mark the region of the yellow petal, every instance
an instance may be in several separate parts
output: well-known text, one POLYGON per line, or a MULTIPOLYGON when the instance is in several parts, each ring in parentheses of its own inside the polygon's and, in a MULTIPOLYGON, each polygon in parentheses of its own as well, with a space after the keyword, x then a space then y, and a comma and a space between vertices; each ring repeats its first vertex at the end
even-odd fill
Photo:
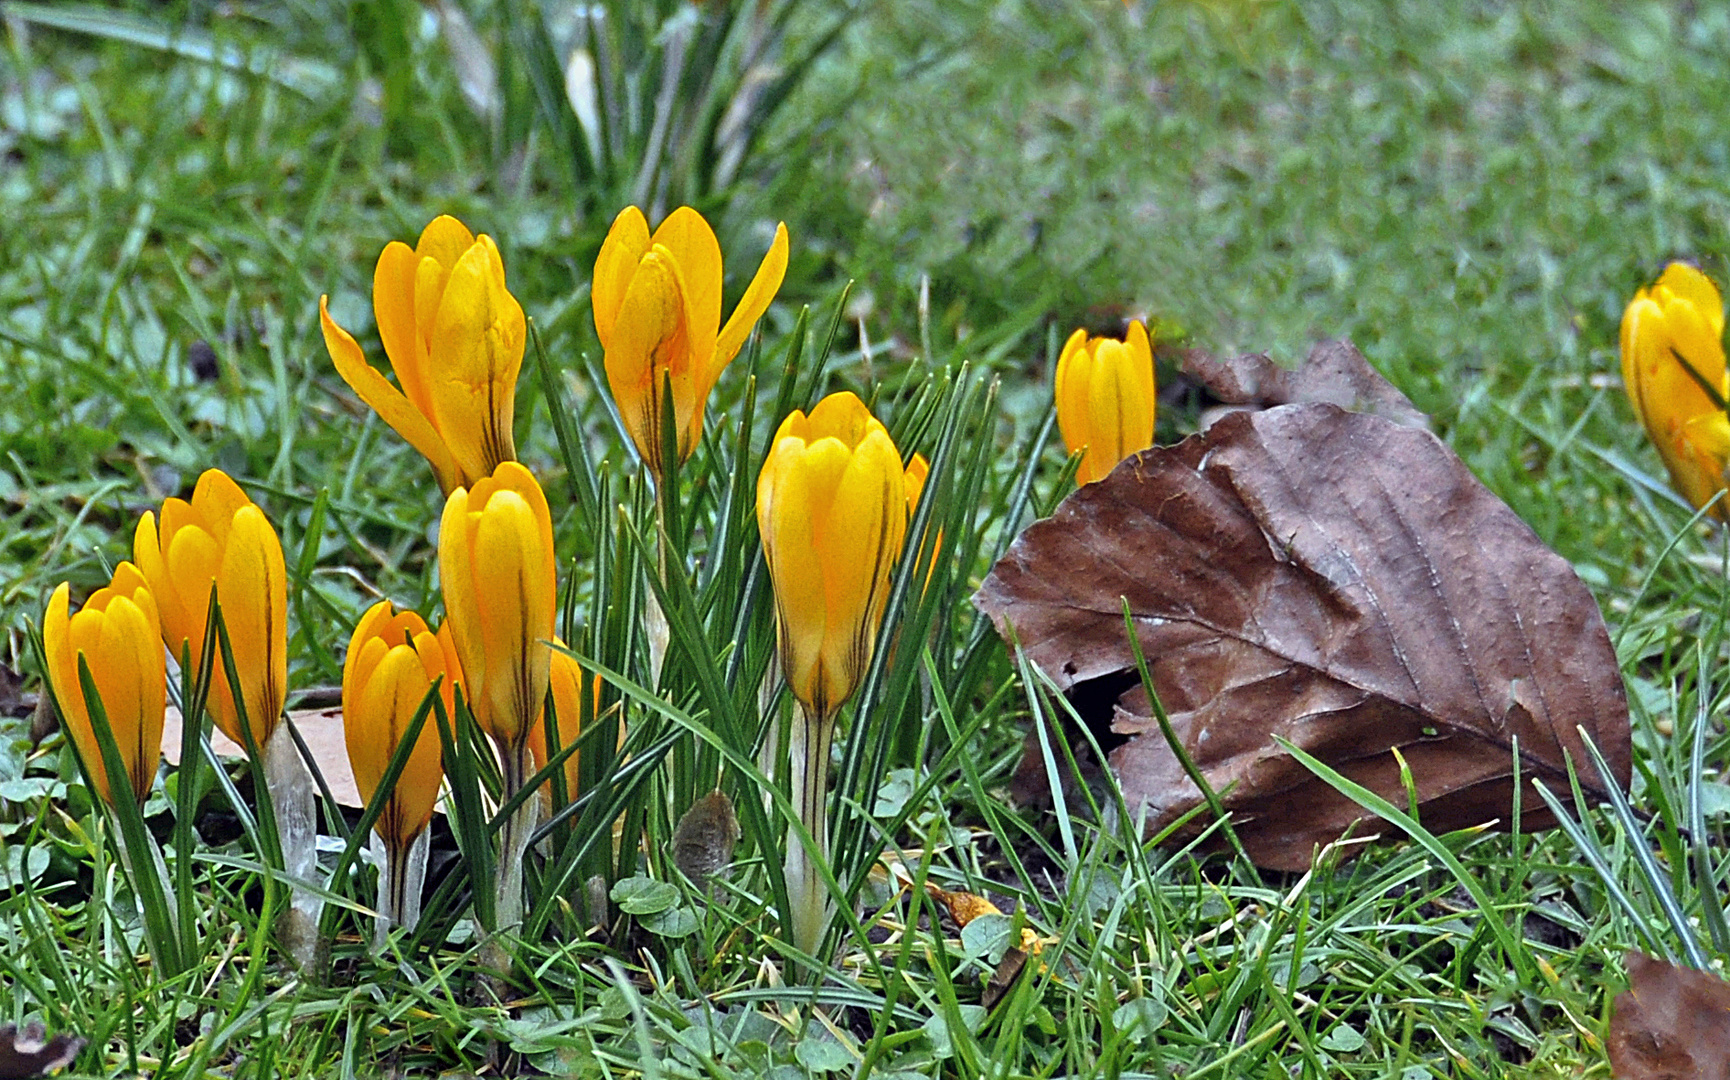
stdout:
POLYGON ((871 413, 868 407, 854 394, 847 390, 828 395, 813 409, 805 422, 806 438, 812 440, 826 437, 836 439, 850 449, 860 446, 871 432, 884 430, 882 425, 871 413))
POLYGON ((229 529, 234 517, 242 508, 252 505, 251 500, 231 477, 220 469, 206 469, 199 477, 189 505, 220 548, 227 546, 229 529))
MULTIPOLYGON (((392 241, 382 252, 375 268, 373 290, 374 311, 382 343, 404 394, 419 412, 430 416, 431 406, 425 375, 426 350, 418 335, 415 313, 415 290, 420 256, 404 243, 392 241)), ((337 349, 327 345, 334 358, 337 349)), ((331 333, 326 329, 327 342, 331 333)))
POLYGON ((929 474, 929 464, 922 454, 916 452, 908 461, 904 474, 904 486, 907 509, 910 519, 916 511, 917 506, 929 474))
POLYGON ((898 452, 885 432, 877 430, 870 433, 851 456, 837 482, 833 498, 815 542, 824 580, 826 623, 823 650, 824 697, 832 708, 850 696, 869 664, 889 585, 890 571, 902 548, 906 526, 904 477, 898 452))
POLYGON ((1657 282, 1657 287, 1664 289, 1693 305, 1707 322, 1714 338, 1722 338, 1724 326, 1723 303, 1718 290, 1711 280, 1697 268, 1686 263, 1674 262, 1667 266, 1657 282))
POLYGON ((1637 362, 1643 349, 1652 354, 1655 340, 1662 335, 1663 313, 1658 304, 1649 298, 1645 290, 1641 290, 1625 309, 1620 329, 1620 348, 1624 387, 1637 418, 1645 426, 1650 426, 1643 400, 1650 359, 1645 367, 1637 362))
POLYGON ((758 484, 759 526, 776 602, 778 636, 783 672, 792 693, 807 707, 821 713, 828 703, 822 700, 821 662, 826 618, 823 567, 818 554, 817 524, 826 521, 836 485, 851 455, 838 440, 825 439, 808 448, 800 439, 791 437, 779 439, 766 462, 758 484))
MULTIPOLYGON (((472 498, 467 490, 460 487, 450 493, 442 516, 438 540, 438 571, 446 615, 445 628, 449 629, 470 692, 485 684, 489 676, 480 634, 481 610, 475 587, 469 505, 472 498)), ((471 707, 478 708, 478 703, 470 696, 471 707)))
POLYGON ((677 264, 659 250, 652 250, 641 262, 625 296, 604 360, 610 391, 642 458, 660 474, 662 405, 659 400, 663 379, 671 380, 676 416, 682 427, 694 411, 695 386, 690 363, 690 340, 683 297, 683 285, 677 264))
POLYGON ((552 637, 553 587, 536 572, 551 555, 541 547, 538 523, 526 500, 514 490, 499 490, 491 496, 474 529, 473 568, 480 605, 480 631, 489 675, 484 687, 476 687, 477 696, 484 692, 482 724, 498 743, 512 745, 524 738, 544 699, 549 677, 548 641, 552 637))
POLYGON ((143 579, 148 583, 157 606, 163 642, 172 651, 177 662, 181 659, 180 645, 191 636, 192 618, 187 614, 180 590, 171 580, 164 560, 154 514, 147 510, 141 517, 135 531, 133 546, 133 559, 143 579))
POLYGON ((735 357, 770 304, 784 280, 789 254, 789 243, 784 223, 778 223, 773 241, 751 282, 720 334, 706 373, 705 395, 723 368, 735 357))
MULTIPOLYGON (((217 581, 218 595, 227 627, 253 738, 261 746, 268 741, 280 717, 287 691, 286 630, 286 568, 279 540, 262 511, 250 505, 235 513, 228 548, 223 554, 217 581)), ((231 736, 240 742, 237 725, 231 736)), ((229 716, 229 723, 236 723, 238 716, 229 716)))
POLYGON ((459 220, 449 215, 438 215, 426 226, 417 241, 416 254, 424 259, 430 258, 448 268, 453 266, 476 241, 475 235, 459 220))
POLYGON ((1058 360, 1054 382, 1054 398, 1061 433, 1068 451, 1072 455, 1086 448, 1091 438, 1088 422, 1089 412, 1087 405, 1092 356, 1087 347, 1086 330, 1077 329, 1065 343, 1058 360))
POLYGON ((433 327, 431 342, 435 361, 430 384, 434 422, 467 482, 489 475, 499 462, 514 459, 513 421, 515 388, 524 350, 525 322, 521 307, 508 292, 496 287, 498 253, 487 238, 468 249, 451 271, 433 327))
POLYGON ((723 275, 721 250, 711 227, 698 212, 686 205, 671 213, 653 233, 652 244, 663 248, 678 267, 682 282, 688 335, 691 343, 691 363, 700 370, 707 370, 715 345, 720 319, 723 275))
POLYGON ((455 486, 459 476, 455 460, 429 418, 421 413, 407 398, 366 362, 359 346, 350 335, 329 317, 326 297, 320 297, 321 322, 327 348, 339 373, 354 392, 431 464, 443 490, 447 492, 455 486))
POLYGON ((628 205, 615 219, 597 257, 592 279, 591 293, 597 336, 604 351, 610 348, 613 327, 641 258, 650 250, 651 238, 647 223, 639 209, 628 205))

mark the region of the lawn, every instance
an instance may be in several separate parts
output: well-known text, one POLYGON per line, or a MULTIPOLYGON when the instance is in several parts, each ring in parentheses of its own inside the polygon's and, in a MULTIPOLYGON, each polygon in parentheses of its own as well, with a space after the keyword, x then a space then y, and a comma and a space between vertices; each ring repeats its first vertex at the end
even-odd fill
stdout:
MULTIPOLYGON (((1616 331, 1628 299, 1677 256, 1730 280, 1730 139, 1711 104, 1730 99, 1730 5, 1468 6, 1141 0, 812 0, 598 7, 668 13, 590 65, 642 74, 619 104, 616 146, 587 138, 570 90, 581 4, 388 0, 57 5, 2 1, 0 84, 0 1022, 36 1020, 90 1040, 67 1076, 670 1075, 1609 1076, 1602 1043, 1627 948, 1683 956, 1686 944, 1650 882, 1659 874, 1714 961, 1726 821, 1725 533, 1691 521, 1622 393, 1616 331), (1050 412, 1055 347, 1077 326, 1118 335, 1133 316, 1153 330, 1162 381, 1175 383, 1178 348, 1301 359, 1314 341, 1349 336, 1485 483, 1575 568, 1599 601, 1630 693, 1639 835, 1609 808, 1587 815, 1586 834, 1444 836, 1467 881, 1421 844, 1393 844, 1291 876, 1140 839, 1122 815, 1013 809, 1004 798, 1040 696, 968 599, 1016 533, 1074 489, 1050 412), (255 776, 233 761, 185 790, 168 769, 143 816, 197 896, 180 974, 153 960, 105 818, 63 738, 31 729, 40 679, 29 639, 60 581, 80 600, 131 555, 134 523, 216 466, 238 479, 281 533, 289 571, 289 707, 331 698, 355 619, 378 598, 434 615, 441 491, 424 461, 343 384, 321 339, 317 300, 381 362, 370 288, 379 251, 444 212, 496 239, 513 293, 535 326, 517 390, 514 445, 552 505, 563 637, 604 684, 562 818, 527 863, 529 920, 508 976, 492 978, 470 916, 473 819, 437 824, 423 930, 371 948, 371 867, 329 883, 329 968, 301 976, 268 943, 284 884, 250 834, 255 776), (796 955, 775 915, 790 804, 756 794, 756 742, 791 722, 793 704, 767 679, 775 627, 750 501, 771 434, 787 412, 841 389, 870 401, 900 446, 933 459, 927 545, 900 575, 890 614, 911 623, 842 715, 831 816, 843 913, 818 966, 796 955), (655 219, 687 199, 716 225, 730 311, 783 220, 792 251, 779 296, 710 399, 707 433, 671 482, 677 505, 663 518, 607 390, 589 286, 613 216, 635 200, 655 219), (659 73, 679 41, 700 52, 707 27, 785 16, 758 66, 693 64, 674 98, 708 104, 652 133, 659 73), (721 777, 744 827, 730 874, 705 893, 674 870, 679 817, 721 777), (918 880, 991 897, 1004 912, 960 927, 922 890, 896 893, 879 853, 918 880), (998 1002, 990 982, 1022 926, 1048 942, 998 1002), (652 606, 673 624, 658 695, 642 626, 652 606), (741 81, 743 128, 719 122, 741 81), (911 570, 940 567, 921 596, 911 570)), ((1161 444, 1195 431, 1193 395, 1161 404, 1161 444)), ((326 872, 359 816, 325 809, 326 872)))

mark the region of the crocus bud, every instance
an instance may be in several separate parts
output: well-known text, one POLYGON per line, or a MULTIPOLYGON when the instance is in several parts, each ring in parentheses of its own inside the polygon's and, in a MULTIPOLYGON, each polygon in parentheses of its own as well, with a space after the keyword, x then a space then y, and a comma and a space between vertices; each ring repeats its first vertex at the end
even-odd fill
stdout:
POLYGON ((886 429, 854 394, 841 391, 822 400, 808 416, 796 410, 780 425, 757 484, 758 521, 775 596, 782 668, 793 695, 815 716, 830 716, 854 690, 870 662, 895 560, 900 556, 907 525, 908 485, 900 456, 886 429))
POLYGON ((614 401, 641 456, 658 477, 662 472, 663 383, 670 383, 678 432, 677 451, 682 462, 701 436, 705 400, 722 370, 735 357, 781 285, 789 258, 785 224, 778 224, 772 245, 724 328, 720 324, 723 276, 721 251, 711 227, 696 210, 680 206, 651 235, 642 212, 632 205, 617 215, 593 268, 592 298, 596 332, 603 349, 606 374, 614 401))
MULTIPOLYGON (((556 716, 556 726, 560 751, 575 742, 582 733, 586 714, 582 697, 583 672, 577 661, 565 652, 555 649, 551 651, 550 692, 556 716)), ((536 770, 544 768, 549 760, 544 717, 535 722, 528 735, 528 744, 536 770)), ((579 792, 579 753, 573 752, 565 760, 563 768, 567 796, 574 799, 579 792)), ((600 695, 601 679, 597 673, 590 681, 588 711, 592 711, 600 695)))
POLYGON ((166 698, 166 677, 158 610, 149 587, 133 562, 120 563, 109 586, 94 593, 79 612, 69 615, 69 586, 63 582, 52 594, 44 620, 43 641, 49 680, 65 726, 102 799, 113 806, 115 795, 95 734, 79 673, 78 657, 85 658, 120 753, 132 797, 141 805, 150 791, 160 757, 166 698))
POLYGON ((464 675, 466 696, 477 722, 499 745, 520 747, 539 715, 548 689, 556 602, 556 570, 550 513, 544 494, 529 470, 514 462, 504 462, 488 477, 450 493, 442 518, 438 545, 440 577, 447 619, 464 675))
POLYGON ((503 263, 493 239, 483 234, 477 238, 456 218, 441 215, 427 226, 414 249, 394 240, 382 251, 374 275, 373 301, 380 336, 401 390, 368 364, 356 340, 329 317, 326 296, 320 299, 321 322, 327 348, 341 376, 357 394, 431 463, 445 493, 489 475, 499 463, 514 459, 513 424, 515 386, 524 352, 526 325, 522 308, 506 287, 503 263))
POLYGON ((1090 338, 1085 330, 1077 329, 1064 345, 1056 367, 1055 398, 1060 429, 1070 454, 1086 450, 1075 478, 1080 485, 1102 479, 1123 459, 1153 445, 1156 399, 1151 344, 1141 321, 1133 321, 1124 342, 1106 338, 1090 338))
MULTIPOLYGON (((434 681, 441 680, 438 690, 447 715, 453 715, 455 687, 463 681, 448 623, 435 634, 413 610, 394 613, 390 601, 380 601, 362 615, 352 636, 344 664, 342 686, 343 726, 348 753, 360 797, 370 803, 398 746, 434 681)), ((424 723, 389 799, 373 828, 392 849, 406 847, 430 821, 442 776, 441 747, 437 721, 429 716, 424 723)))
MULTIPOLYGON (((286 568, 280 541, 265 515, 226 474, 213 468, 201 474, 190 502, 171 497, 163 503, 160 524, 150 511, 142 516, 134 536, 134 559, 157 603, 163 641, 176 659, 189 654, 195 679, 206 632, 210 589, 215 585, 232 649, 252 737, 259 747, 268 742, 282 712, 287 686, 286 568)), ((244 746, 233 692, 228 683, 219 645, 214 660, 207 705, 219 730, 244 746)))
MULTIPOLYGON (((1703 507, 1726 486, 1725 469, 1730 456, 1730 422, 1723 408, 1730 391, 1723 345, 1724 309, 1718 290, 1701 271, 1684 263, 1670 263, 1653 287, 1639 290, 1625 311, 1619 336, 1624 384, 1634 410, 1659 452, 1678 491, 1696 508, 1703 507)), ((1730 507, 1721 499, 1710 512, 1719 519, 1730 520, 1730 507)))

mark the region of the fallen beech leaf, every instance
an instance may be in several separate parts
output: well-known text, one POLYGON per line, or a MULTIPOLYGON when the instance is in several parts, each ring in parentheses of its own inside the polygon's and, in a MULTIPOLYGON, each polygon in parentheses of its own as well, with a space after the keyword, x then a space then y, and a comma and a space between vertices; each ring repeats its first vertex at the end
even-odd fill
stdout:
MULTIPOLYGON (((1131 457, 1102 482, 1084 486, 1018 538, 974 599, 1072 699, 1121 738, 1104 740, 1132 813, 1145 803, 1151 833, 1196 806, 1202 798, 1166 744, 1134 672, 1119 597, 1127 597, 1153 680, 1183 748, 1222 798, 1252 859, 1269 869, 1308 869, 1313 847, 1334 840, 1366 814, 1272 743, 1276 733, 1399 806, 1407 801, 1393 747, 1410 763, 1425 826, 1441 832, 1511 817, 1513 738, 1518 738, 1522 772, 1568 790, 1565 755, 1573 757, 1586 790, 1602 796, 1575 725, 1594 738, 1624 788, 1631 768, 1627 708, 1618 666, 1594 598, 1569 568, 1432 434, 1325 404, 1302 404, 1230 415, 1203 434, 1131 457)), ((1523 828, 1551 827, 1552 818, 1531 798, 1524 800, 1523 828)), ((1022 770, 1017 795, 1039 794, 1043 769, 1022 770)))
POLYGON ((0 1025, 0 1080, 26 1080, 69 1065, 85 1045, 86 1039, 62 1034, 49 1038, 40 1023, 30 1023, 21 1028, 11 1022, 0 1025))
POLYGON ((1196 349, 1183 354, 1182 369, 1225 405, 1260 409, 1305 402, 1330 403, 1355 412, 1374 414, 1406 426, 1428 429, 1428 419, 1403 393, 1382 377, 1348 340, 1319 342, 1297 369, 1282 368, 1264 353, 1219 359, 1196 349))
POLYGON ((1608 1055, 1616 1080, 1730 1080, 1730 984, 1713 974, 1679 967, 1632 950, 1625 959, 1630 988, 1615 998, 1607 1041, 1608 1055))

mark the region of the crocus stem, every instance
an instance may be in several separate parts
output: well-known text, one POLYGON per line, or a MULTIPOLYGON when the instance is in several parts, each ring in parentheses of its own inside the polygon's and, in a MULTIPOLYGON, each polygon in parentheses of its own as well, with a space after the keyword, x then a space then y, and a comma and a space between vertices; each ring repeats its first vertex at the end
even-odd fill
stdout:
POLYGON ((389 848, 375 831, 370 841, 373 853, 379 864, 377 911, 378 917, 375 923, 375 948, 383 950, 392 927, 414 928, 418 923, 431 831, 428 827, 422 830, 413 840, 399 848, 389 848))
MULTIPOLYGON (((670 628, 655 591, 651 587, 645 596, 644 625, 650 656, 651 689, 658 686, 670 637, 670 628)), ((665 487, 657 482, 656 491, 656 514, 659 527, 657 541, 657 571, 663 584, 667 579, 667 547, 665 533, 665 487)))
MULTIPOLYGON (((523 911, 523 864, 526 857, 528 840, 537 819, 538 799, 528 798, 508 818, 501 830, 496 882, 495 935, 483 949, 482 962, 500 974, 508 973, 511 959, 497 939, 497 934, 513 931, 521 925, 523 911)), ((532 761, 525 738, 512 745, 502 746, 501 799, 507 802, 519 792, 532 770, 532 761)))
POLYGON ((809 851, 796 829, 789 829, 785 870, 785 879, 791 907, 790 922, 795 946, 814 957, 821 940, 828 916, 828 891, 817 871, 817 860, 827 861, 827 780, 834 727, 833 715, 817 716, 801 706, 790 733, 789 767, 792 801, 817 850, 809 851))
POLYGON ((770 662, 766 667, 758 688, 758 716, 769 716, 769 724, 758 757, 758 767, 770 783, 762 793, 763 809, 767 813, 773 808, 772 792, 768 789, 773 786, 776 779, 780 748, 780 725, 778 712, 771 713, 779 686, 780 674, 778 650, 771 653, 770 662))
MULTIPOLYGON (((280 723, 261 749, 266 783, 272 805, 286 875, 292 882, 315 882, 317 867, 314 786, 309 772, 285 724, 280 723)), ((283 913, 278 924, 279 944, 302 971, 313 971, 319 948, 318 927, 322 902, 315 894, 297 884, 291 886, 290 905, 283 913)))

